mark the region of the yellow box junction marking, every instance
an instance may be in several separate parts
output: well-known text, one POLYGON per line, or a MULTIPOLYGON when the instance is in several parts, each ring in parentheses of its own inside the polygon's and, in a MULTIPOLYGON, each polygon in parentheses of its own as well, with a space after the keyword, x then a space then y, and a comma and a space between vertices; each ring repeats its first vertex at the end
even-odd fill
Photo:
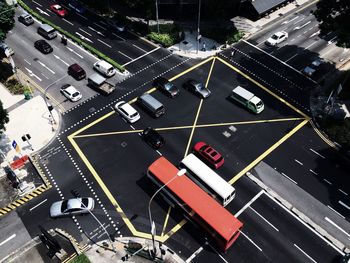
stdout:
POLYGON ((197 113, 195 117, 194 123, 193 123, 191 132, 190 136, 188 140, 187 146, 185 151, 185 155, 183 156, 186 156, 188 152, 190 144, 191 143, 195 128, 196 128, 196 125, 199 115, 203 101, 203 99, 201 99, 198 107, 197 113))

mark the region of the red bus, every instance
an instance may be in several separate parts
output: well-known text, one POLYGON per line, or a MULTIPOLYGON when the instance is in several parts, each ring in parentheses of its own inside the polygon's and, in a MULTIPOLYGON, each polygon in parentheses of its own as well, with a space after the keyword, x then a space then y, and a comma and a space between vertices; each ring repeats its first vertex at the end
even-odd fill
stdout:
POLYGON ((214 240, 217 245, 222 251, 226 251, 234 242, 238 237, 243 224, 226 209, 220 205, 217 201, 210 196, 189 178, 185 175, 177 176, 179 169, 176 167, 164 157, 160 157, 149 166, 147 174, 158 186, 166 185, 163 190, 185 211, 187 215, 186 217, 193 221, 205 229, 210 237, 214 240))

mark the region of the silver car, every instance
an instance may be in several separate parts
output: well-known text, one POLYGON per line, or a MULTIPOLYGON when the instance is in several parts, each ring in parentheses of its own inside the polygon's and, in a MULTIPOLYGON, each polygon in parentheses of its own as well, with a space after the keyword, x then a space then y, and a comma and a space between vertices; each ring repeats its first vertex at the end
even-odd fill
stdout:
POLYGON ((72 215, 83 214, 88 213, 94 209, 94 199, 90 197, 86 198, 75 198, 56 202, 51 205, 50 212, 50 216, 53 218, 72 215))
POLYGON ((197 81, 192 79, 188 79, 183 85, 184 88, 195 94, 204 99, 205 98, 209 97, 211 93, 211 91, 203 85, 203 83, 197 81))
POLYGON ((119 101, 115 106, 116 111, 130 123, 133 123, 140 119, 140 116, 138 112, 129 104, 124 101, 119 101))

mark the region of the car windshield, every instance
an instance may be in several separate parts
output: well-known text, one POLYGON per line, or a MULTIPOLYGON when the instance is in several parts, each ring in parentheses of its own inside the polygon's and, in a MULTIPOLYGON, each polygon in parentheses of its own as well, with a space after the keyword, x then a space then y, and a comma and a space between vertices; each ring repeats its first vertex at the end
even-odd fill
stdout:
POLYGON ((133 118, 137 116, 139 114, 136 112, 134 113, 131 115, 130 114, 130 118, 133 118))
POLYGON ((164 88, 169 91, 170 90, 171 90, 174 85, 172 83, 168 83, 164 85, 164 88))
POLYGON ((278 39, 278 37, 275 33, 274 35, 272 35, 271 39, 276 40, 278 39))
POLYGON ((72 95, 72 97, 76 97, 79 96, 79 92, 74 92, 72 95))
POLYGON ((195 85, 196 90, 200 90, 198 91, 203 90, 205 89, 205 88, 203 84, 201 83, 197 83, 199 84, 195 84, 195 85))
POLYGON ((68 200, 66 200, 62 202, 61 208, 61 212, 62 212, 66 211, 68 202, 68 200))
POLYGON ((88 207, 89 202, 88 198, 82 198, 81 203, 83 204, 82 207, 88 207))

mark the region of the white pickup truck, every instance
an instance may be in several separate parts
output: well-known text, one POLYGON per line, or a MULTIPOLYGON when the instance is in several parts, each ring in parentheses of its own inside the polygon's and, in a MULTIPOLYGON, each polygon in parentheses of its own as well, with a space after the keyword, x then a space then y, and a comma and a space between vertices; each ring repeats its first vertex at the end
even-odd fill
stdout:
POLYGON ((112 84, 106 81, 106 78, 105 78, 100 75, 96 73, 95 73, 89 77, 88 80, 88 85, 98 90, 107 95, 111 93, 115 90, 115 86, 112 84))

